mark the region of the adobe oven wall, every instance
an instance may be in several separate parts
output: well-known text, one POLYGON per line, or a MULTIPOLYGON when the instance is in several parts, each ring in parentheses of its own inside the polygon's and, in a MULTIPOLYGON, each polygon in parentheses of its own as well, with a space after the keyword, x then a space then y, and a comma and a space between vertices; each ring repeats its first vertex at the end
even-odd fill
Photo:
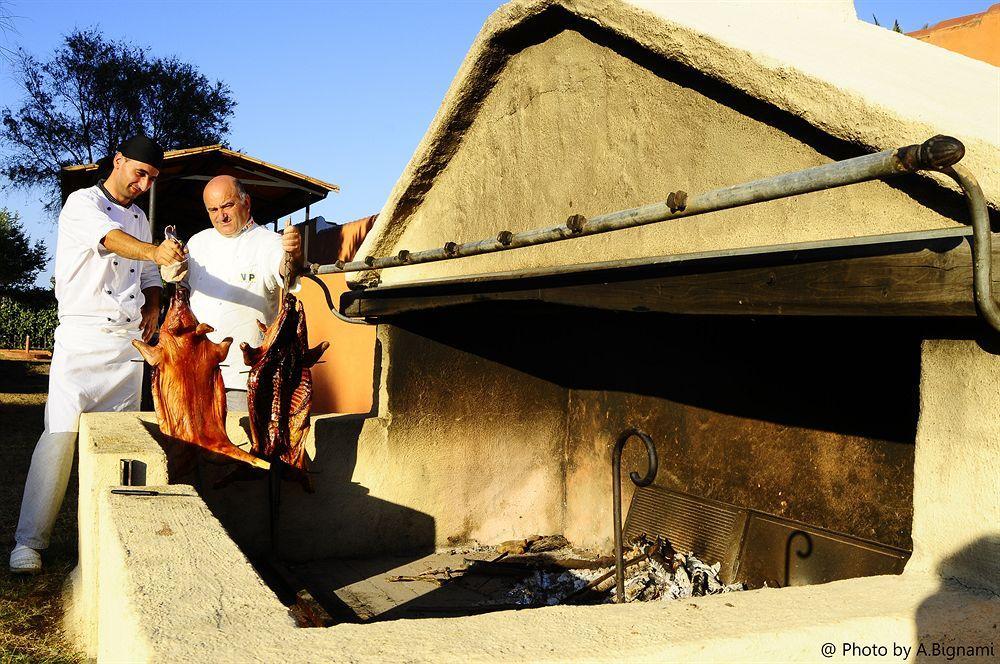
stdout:
MULTIPOLYGON (((541 18, 533 28, 522 26, 522 41, 494 80, 483 77, 468 94, 483 97, 453 129, 441 138, 454 153, 441 165, 417 204, 383 211, 371 251, 380 256, 439 247, 450 241, 462 242, 494 237, 501 228, 516 231, 559 224, 575 213, 591 216, 663 200, 670 191, 683 190, 692 194, 862 154, 868 151, 834 139, 801 120, 671 61, 662 60, 581 20, 571 29, 550 26, 541 18)), ((383 285, 429 278, 709 250, 848 237, 951 226, 965 214, 961 207, 942 209, 943 214, 915 202, 907 193, 879 181, 670 222, 506 252, 384 270, 381 275, 383 285)))

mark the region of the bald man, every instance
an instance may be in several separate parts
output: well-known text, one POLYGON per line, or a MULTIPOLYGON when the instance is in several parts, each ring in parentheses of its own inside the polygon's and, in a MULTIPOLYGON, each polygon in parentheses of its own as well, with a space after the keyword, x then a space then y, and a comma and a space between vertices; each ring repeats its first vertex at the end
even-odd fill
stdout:
POLYGON ((240 344, 244 342, 260 347, 263 337, 257 325, 258 320, 270 325, 277 314, 284 270, 285 252, 291 253, 294 266, 302 263, 301 236, 296 228, 288 227, 279 235, 255 223, 251 214, 251 199, 238 180, 230 176, 218 176, 209 181, 203 192, 203 200, 213 226, 194 235, 187 244, 188 256, 186 264, 160 269, 165 281, 181 283, 191 289, 190 305, 198 320, 213 327, 215 331, 207 336, 216 342, 231 336, 234 341, 221 370, 227 393, 227 404, 230 411, 246 411, 247 368, 244 364, 240 344))

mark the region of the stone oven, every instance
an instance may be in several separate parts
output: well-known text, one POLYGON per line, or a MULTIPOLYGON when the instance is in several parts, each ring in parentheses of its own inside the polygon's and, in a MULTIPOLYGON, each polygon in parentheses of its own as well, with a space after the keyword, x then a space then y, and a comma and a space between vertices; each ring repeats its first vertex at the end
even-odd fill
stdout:
MULTIPOLYGON (((900 648, 989 647, 996 642, 1000 422, 993 404, 1000 377, 990 275, 989 224, 1000 201, 1000 130, 987 100, 1000 96, 996 72, 856 20, 851 3, 676 3, 536 0, 507 4, 489 19, 354 263, 315 266, 302 291, 323 292, 325 275, 345 272, 353 290, 307 313, 376 326, 371 412, 315 416, 311 436, 316 494, 284 487, 275 523, 263 482, 210 490, 213 469, 205 468, 199 490, 168 483, 150 415, 86 415, 81 430, 81 556, 69 624, 93 653, 110 659, 251 658, 466 660, 816 660, 827 648, 900 648), (755 590, 665 603, 557 607, 409 620, 403 611, 320 629, 298 629, 272 589, 302 584, 326 610, 335 590, 412 567, 426 555, 550 534, 605 556, 613 552, 611 467, 615 439, 630 426, 651 436, 660 467, 652 486, 622 485, 626 535, 664 534, 755 590), (780 181, 794 192, 712 208, 735 185, 824 166, 828 169, 780 181), (146 484, 163 496, 110 496, 121 456, 146 463, 146 484), (965 149, 956 176, 915 147, 938 133, 955 137, 965 149), (641 217, 655 207, 660 220, 592 235, 594 224, 641 217), (891 166, 845 187, 843 163, 891 166), (566 240, 516 248, 526 236, 544 228, 566 240)), ((622 474, 647 468, 642 445, 626 446, 622 474)), ((240 414, 230 415, 230 433, 239 438, 240 414)))

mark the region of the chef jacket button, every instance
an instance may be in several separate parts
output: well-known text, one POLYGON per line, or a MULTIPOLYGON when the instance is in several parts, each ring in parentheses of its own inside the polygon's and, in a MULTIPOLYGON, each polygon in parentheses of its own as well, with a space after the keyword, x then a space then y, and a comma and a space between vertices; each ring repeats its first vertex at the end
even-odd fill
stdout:
POLYGON ((108 317, 107 320, 108 321, 110 321, 108 322, 112 321, 112 318, 108 317))
POLYGON ((136 218, 137 220, 138 216, 137 214, 136 214, 134 214, 134 218, 136 218))
POLYGON ((113 261, 113 265, 117 266, 118 264, 118 262, 117 261, 113 261))
POLYGON ((134 273, 135 271, 135 270, 133 267, 131 270, 130 268, 130 273, 134 273))
POLYGON ((126 318, 126 321, 129 322, 131 321, 131 318, 126 318))
POLYGON ((129 295, 130 299, 134 299, 134 295, 130 295, 130 297, 129 295))
POLYGON ((106 208, 107 211, 111 211, 112 208, 109 206, 107 207, 106 208))
POLYGON ((106 294, 112 294, 112 291, 110 290, 105 291, 108 293, 106 294))

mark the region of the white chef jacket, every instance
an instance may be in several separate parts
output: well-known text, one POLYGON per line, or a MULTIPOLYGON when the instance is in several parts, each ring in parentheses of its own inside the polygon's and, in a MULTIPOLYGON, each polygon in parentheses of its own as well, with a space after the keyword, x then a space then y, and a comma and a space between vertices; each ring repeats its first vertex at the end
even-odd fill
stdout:
POLYGON ((142 289, 161 285, 158 269, 153 262, 127 259, 108 252, 100 242, 111 230, 121 230, 144 242, 152 242, 150 225, 143 211, 135 203, 125 208, 106 195, 98 185, 73 192, 68 198, 59 217, 55 262, 55 288, 60 325, 105 327, 126 330, 139 330, 141 323, 142 289))
POLYGON ((189 251, 187 282, 191 290, 190 305, 198 321, 212 326, 215 330, 207 336, 216 343, 227 337, 233 337, 233 343, 221 369, 225 388, 246 390, 249 367, 245 366, 239 345, 243 342, 258 348, 264 340, 256 321, 270 324, 276 316, 281 285, 280 267, 284 258, 280 235, 256 224, 251 220, 247 229, 236 236, 226 237, 212 227, 195 234, 186 245, 189 251))
POLYGON ((56 251, 55 276, 59 319, 50 369, 49 390, 44 423, 48 432, 76 432, 80 413, 96 411, 129 411, 138 409, 142 370, 139 353, 130 345, 132 340, 140 338, 142 289, 160 285, 158 270, 152 262, 126 259, 109 252, 100 242, 111 230, 121 230, 145 242, 151 241, 151 231, 145 214, 134 204, 126 208, 114 201, 98 186, 75 191, 68 198, 59 217, 56 251))

